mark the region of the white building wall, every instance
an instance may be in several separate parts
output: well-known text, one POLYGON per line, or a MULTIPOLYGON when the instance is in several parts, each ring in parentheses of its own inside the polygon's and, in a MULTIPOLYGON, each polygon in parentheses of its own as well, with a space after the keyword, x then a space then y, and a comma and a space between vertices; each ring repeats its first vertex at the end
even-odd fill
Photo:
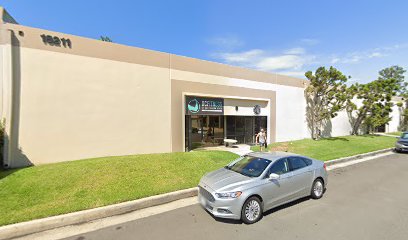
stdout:
POLYGON ((400 119, 402 108, 399 107, 395 104, 392 109, 393 110, 391 114, 391 120, 386 128, 386 132, 395 132, 399 130, 400 120, 400 119))
MULTIPOLYGON (((342 110, 344 111, 339 112, 338 116, 334 117, 336 118, 331 119, 331 129, 330 134, 323 135, 326 137, 331 136, 333 137, 350 135, 352 130, 352 128, 348 114, 346 110, 342 110)), ((393 110, 391 114, 392 119, 386 127, 386 132, 397 132, 400 124, 401 109, 395 104, 392 110, 393 110)), ((361 106, 362 102, 361 100, 353 99, 354 103, 356 103, 357 107, 361 106)), ((356 117, 354 111, 354 117, 356 117)))
MULTIPOLYGON (((282 87, 277 90, 277 105, 276 103, 277 112, 276 116, 277 128, 276 138, 278 142, 297 140, 311 137, 306 118, 306 101, 303 93, 303 89, 288 87, 282 87)), ((346 110, 343 110, 334 118, 330 122, 326 128, 322 130, 323 137, 333 137, 350 135, 352 131, 352 128, 349 116, 346 110)), ((397 132, 400 124, 401 109, 395 105, 391 114, 392 119, 386 128, 386 132, 397 132)), ((361 100, 354 99, 354 101, 359 108, 361 105, 361 100)))
POLYGON ((276 92, 276 141, 280 142, 284 141, 288 141, 301 139, 310 137, 310 134, 308 130, 306 118, 306 103, 304 95, 304 89, 294 87, 280 86, 276 92))
POLYGON ((334 137, 341 136, 350 135, 352 130, 352 126, 351 126, 349 118, 347 113, 344 109, 343 111, 339 112, 338 116, 337 116, 331 120, 331 132, 330 136, 334 137))
POLYGON ((270 107, 269 102, 266 100, 241 99, 225 98, 224 98, 224 115, 241 116, 268 116, 269 118, 270 107), (260 107, 260 114, 256 115, 254 115, 254 110, 253 110, 255 105, 259 105, 260 107), (236 106, 238 106, 238 110, 236 110, 236 106))

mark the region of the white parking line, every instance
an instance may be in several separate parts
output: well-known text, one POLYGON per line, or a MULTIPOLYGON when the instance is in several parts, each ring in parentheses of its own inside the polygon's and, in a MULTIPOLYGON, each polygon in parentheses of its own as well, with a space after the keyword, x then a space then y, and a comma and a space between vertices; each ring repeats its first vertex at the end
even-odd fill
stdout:
MULTIPOLYGON (((159 214, 198 203, 197 201, 197 197, 191 197, 189 198, 183 199, 161 205, 143 209, 136 211, 120 215, 105 218, 92 221, 87 223, 76 225, 67 226, 46 231, 25 236, 17 239, 24 240, 43 240, 60 239, 74 236, 112 226, 159 214)), ((330 171, 339 168, 345 167, 363 162, 373 160, 382 157, 391 155, 396 153, 388 152, 390 153, 385 153, 348 162, 341 163, 331 166, 327 166, 327 170, 330 171)))

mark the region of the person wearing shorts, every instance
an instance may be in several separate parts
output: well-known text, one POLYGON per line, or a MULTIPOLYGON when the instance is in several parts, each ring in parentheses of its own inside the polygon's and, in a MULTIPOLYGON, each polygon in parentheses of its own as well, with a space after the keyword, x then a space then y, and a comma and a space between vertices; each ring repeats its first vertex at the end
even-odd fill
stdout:
POLYGON ((257 134, 256 139, 256 144, 260 143, 259 144, 260 146, 260 150, 261 152, 265 150, 266 143, 267 139, 266 134, 264 130, 265 129, 261 129, 259 133, 257 134))

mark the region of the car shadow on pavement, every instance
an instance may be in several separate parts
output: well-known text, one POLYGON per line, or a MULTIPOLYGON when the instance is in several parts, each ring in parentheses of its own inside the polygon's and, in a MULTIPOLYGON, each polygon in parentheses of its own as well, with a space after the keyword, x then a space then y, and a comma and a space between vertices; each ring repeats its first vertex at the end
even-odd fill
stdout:
POLYGON ((282 205, 271 209, 267 211, 265 211, 263 215, 264 217, 269 215, 271 214, 279 211, 296 205, 302 203, 311 199, 310 195, 293 201, 282 205))
POLYGON ((228 219, 219 218, 215 217, 214 216, 210 214, 217 222, 225 223, 230 224, 235 224, 240 225, 244 223, 240 220, 228 219))
POLYGON ((209 210, 204 209, 208 215, 212 217, 215 221, 223 223, 234 224, 242 224, 244 223, 240 220, 229 219, 223 218, 218 218, 214 216, 209 212, 207 211, 209 210))
MULTIPOLYGON (((311 199, 310 195, 293 201, 280 206, 274 208, 267 211, 263 213, 263 217, 265 217, 271 214, 279 211, 296 205, 302 203, 311 199)), ((245 224, 240 220, 228 219, 218 218, 209 213, 208 213, 207 209, 206 211, 212 218, 218 222, 220 222, 230 224, 245 224)))
POLYGON ((398 151, 394 148, 392 151, 393 153, 398 154, 408 154, 408 151, 398 151))

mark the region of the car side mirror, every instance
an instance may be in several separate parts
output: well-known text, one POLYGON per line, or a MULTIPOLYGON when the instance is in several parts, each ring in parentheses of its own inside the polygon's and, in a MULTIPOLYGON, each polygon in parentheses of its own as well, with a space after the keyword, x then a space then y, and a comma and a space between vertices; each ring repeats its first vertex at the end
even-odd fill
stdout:
POLYGON ((280 176, 279 175, 275 173, 271 173, 269 176, 269 180, 276 180, 280 178, 280 176))

